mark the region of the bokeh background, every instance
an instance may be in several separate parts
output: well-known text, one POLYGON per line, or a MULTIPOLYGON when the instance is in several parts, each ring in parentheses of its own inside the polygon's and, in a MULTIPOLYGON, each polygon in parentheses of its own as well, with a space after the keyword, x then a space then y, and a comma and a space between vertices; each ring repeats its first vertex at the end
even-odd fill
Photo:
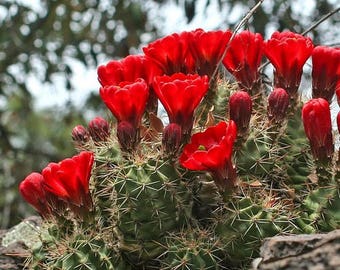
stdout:
MULTIPOLYGON (((34 213, 33 209, 22 200, 18 192, 18 183, 32 171, 40 171, 51 161, 55 162, 75 154, 70 135, 72 128, 78 124, 86 124, 94 116, 110 117, 98 95, 99 84, 97 82, 96 67, 112 59, 119 59, 131 54, 140 53, 143 46, 149 42, 170 33, 201 28, 208 30, 233 28, 256 2, 251 0, 78 0, 0 0, 0 228, 7 228, 17 223, 25 217, 34 213)), ((338 0, 265 0, 246 26, 246 28, 263 34, 266 39, 276 30, 289 30, 301 33, 326 14, 339 8, 340 4, 338 0)), ((314 39, 314 43, 340 47, 340 11, 307 34, 314 39)), ((310 64, 306 66, 306 74, 301 89, 308 87, 310 64)), ((271 74, 271 66, 267 73, 271 74)))

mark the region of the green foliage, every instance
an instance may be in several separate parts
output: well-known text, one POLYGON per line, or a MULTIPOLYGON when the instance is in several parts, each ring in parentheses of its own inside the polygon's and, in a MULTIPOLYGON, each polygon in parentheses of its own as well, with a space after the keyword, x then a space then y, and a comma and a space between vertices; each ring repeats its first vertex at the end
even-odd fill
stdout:
MULTIPOLYGON (((0 188, 6 196, 0 197, 0 227, 7 227, 15 224, 32 211, 18 198, 17 185, 30 171, 40 171, 49 161, 57 161, 74 153, 72 149, 70 133, 73 127, 78 124, 86 124, 84 118, 84 110, 80 113, 76 107, 70 106, 58 109, 54 108, 37 111, 34 107, 34 101, 28 89, 32 88, 28 77, 33 76, 52 89, 55 82, 54 76, 58 74, 64 76, 65 88, 71 91, 78 86, 70 81, 75 71, 70 64, 72 59, 94 69, 98 64, 98 60, 109 56, 122 57, 128 55, 130 48, 137 47, 140 43, 140 37, 146 30, 147 17, 139 2, 118 0, 112 1, 41 1, 35 8, 30 2, 24 3, 5 0, 0 3, 1 11, 0 30, 0 152, 2 163, 0 167, 0 188)), ((88 102, 90 108, 100 109, 95 100, 88 102)))

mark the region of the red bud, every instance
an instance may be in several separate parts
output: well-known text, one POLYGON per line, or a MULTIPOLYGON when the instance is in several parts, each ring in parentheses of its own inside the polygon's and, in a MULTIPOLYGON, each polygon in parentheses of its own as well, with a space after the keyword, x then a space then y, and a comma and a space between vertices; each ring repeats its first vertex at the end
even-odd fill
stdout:
POLYGON ((106 141, 110 134, 110 129, 109 124, 106 120, 101 117, 96 117, 92 120, 91 120, 88 127, 90 135, 95 142, 106 141))
POLYGON ((72 138, 74 142, 80 143, 84 143, 88 142, 90 138, 90 134, 89 133, 84 126, 80 125, 78 125, 74 127, 72 131, 72 138))
POLYGON ((333 143, 332 132, 331 116, 330 112, 329 103, 325 99, 321 98, 311 100, 304 105, 302 109, 302 118, 306 135, 310 142, 312 152, 315 159, 322 162, 326 162, 330 160, 334 151, 334 147, 333 143))
POLYGON ((340 111, 337 115, 337 125, 339 133, 340 133, 340 111))
POLYGON ((283 120, 286 117, 289 104, 290 98, 289 94, 282 88, 275 88, 270 94, 268 98, 268 104, 267 111, 268 117, 270 121, 279 122, 283 120))
POLYGON ((230 119, 234 121, 236 123, 238 134, 242 135, 243 134, 247 132, 249 125, 251 115, 252 111, 252 101, 250 96, 247 92, 243 91, 237 91, 230 97, 229 102, 229 111, 230 119))

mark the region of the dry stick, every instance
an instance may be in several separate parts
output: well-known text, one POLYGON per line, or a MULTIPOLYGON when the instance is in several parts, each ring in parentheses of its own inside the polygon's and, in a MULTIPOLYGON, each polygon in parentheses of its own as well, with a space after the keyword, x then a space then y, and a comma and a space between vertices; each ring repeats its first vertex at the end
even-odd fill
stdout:
MULTIPOLYGON (((339 7, 330 12, 316 22, 306 30, 300 34, 304 36, 305 35, 314 29, 318 26, 323 22, 336 13, 340 11, 340 5, 339 7)), ((270 61, 266 61, 263 65, 259 67, 259 70, 261 70, 265 67, 270 63, 270 61)))
POLYGON ((308 29, 301 33, 301 35, 306 35, 306 34, 314 29, 320 24, 327 19, 336 13, 340 11, 340 5, 339 7, 332 11, 327 14, 318 21, 315 23, 310 27, 308 29))
POLYGON ((251 17, 264 1, 265 0, 260 0, 256 5, 252 7, 242 20, 238 23, 234 29, 233 33, 227 44, 222 56, 219 60, 216 68, 214 71, 212 76, 211 77, 210 82, 212 81, 212 77, 213 79, 217 73, 218 69, 222 62, 230 46, 231 42, 234 38, 237 33, 240 29, 242 27, 248 22, 251 17))

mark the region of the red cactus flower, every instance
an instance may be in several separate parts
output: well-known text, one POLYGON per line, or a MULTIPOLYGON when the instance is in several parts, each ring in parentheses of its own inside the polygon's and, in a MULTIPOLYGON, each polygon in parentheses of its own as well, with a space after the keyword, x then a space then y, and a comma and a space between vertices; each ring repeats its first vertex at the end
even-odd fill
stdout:
POLYGON ((231 42, 226 55, 223 61, 223 63, 227 70, 235 77, 239 84, 241 89, 246 89, 250 92, 253 88, 259 81, 260 75, 258 70, 260 65, 263 54, 263 39, 260 33, 253 33, 249 31, 242 31, 241 33, 237 34, 231 42))
POLYGON ((267 114, 270 121, 279 122, 286 118, 289 105, 290 98, 287 92, 282 88, 275 88, 270 94, 268 98, 268 101, 267 114))
POLYGON ((20 183, 19 188, 20 193, 22 197, 38 211, 43 217, 47 217, 51 212, 46 196, 46 193, 44 189, 42 184, 44 180, 43 176, 39 173, 34 172, 30 174, 20 183))
POLYGON ((42 175, 44 178, 43 185, 44 189, 65 201, 79 207, 83 206, 83 207, 87 208, 91 207, 92 201, 89 192, 89 181, 94 160, 93 153, 84 151, 77 155, 66 159, 58 163, 51 163, 42 171, 42 175))
POLYGON ((192 72, 192 67, 193 61, 188 49, 187 31, 180 34, 176 33, 166 36, 151 43, 147 45, 149 46, 143 48, 145 55, 153 61, 158 64, 165 73, 165 74, 170 75, 179 72, 189 73, 192 72))
POLYGON ((78 125, 74 127, 72 131, 72 138, 74 142, 81 144, 88 142, 90 138, 90 134, 89 133, 85 127, 81 125, 78 125))
POLYGON ((105 65, 99 66, 97 71, 98 75, 98 79, 103 87, 108 86, 117 86, 123 82, 128 82, 132 83, 139 79, 144 79, 149 88, 149 96, 146 111, 157 113, 157 109, 158 101, 152 88, 153 77, 164 74, 161 68, 150 58, 143 55, 130 55, 125 58, 121 60, 113 60, 105 65))
POLYGON ((141 121, 145 108, 149 93, 147 85, 143 79, 137 79, 134 83, 126 82, 122 82, 117 86, 109 86, 101 87, 100 92, 100 97, 116 118, 118 122, 125 121, 129 122, 134 128, 139 128, 141 121))
POLYGON ((238 91, 233 94, 232 95, 229 100, 229 113, 230 119, 234 121, 236 123, 238 134, 242 136, 243 135, 247 132, 252 112, 252 101, 250 96, 247 92, 243 91, 238 91))
POLYGON ((155 78, 154 87, 155 92, 168 114, 170 123, 176 123, 181 127, 183 134, 187 135, 190 134, 192 128, 194 112, 200 102, 207 92, 209 85, 207 76, 200 77, 199 75, 186 75, 182 73, 177 73, 170 76, 159 76, 155 78))
POLYGON ((180 157, 180 162, 182 166, 190 170, 207 171, 212 173, 215 181, 220 190, 224 191, 228 187, 234 187, 236 180, 235 169, 231 161, 232 149, 237 133, 237 128, 232 119, 229 123, 221 122, 215 126, 210 127, 203 132, 194 134, 191 139, 191 142, 185 146, 180 157))
POLYGON ((274 32, 269 40, 264 43, 264 49, 266 57, 268 58, 275 68, 274 75, 274 87, 283 88, 292 96, 296 95, 301 79, 304 64, 311 55, 313 50, 313 44, 311 39, 295 33, 286 31, 288 32, 274 32))
POLYGON ((340 86, 340 48, 335 48, 323 46, 318 46, 314 48, 312 55, 312 90, 313 98, 318 98, 320 97, 326 99, 330 103, 334 95, 337 86, 340 86))
POLYGON ((93 140, 94 141, 96 142, 105 141, 107 140, 110 134, 110 126, 108 122, 104 119, 101 117, 96 117, 90 121, 88 127, 89 133, 93 140))
POLYGON ((162 70, 152 61, 148 58, 143 55, 130 55, 125 58, 121 60, 113 60, 108 63, 104 65, 99 66, 97 70, 98 75, 98 79, 102 86, 118 85, 122 82, 134 82, 140 78, 144 79, 149 86, 152 83, 154 76, 161 75, 163 74, 162 70))
POLYGON ((309 139, 312 152, 315 159, 321 162, 330 161, 334 150, 333 140, 332 135, 332 131, 331 116, 329 104, 325 99, 321 98, 309 100, 303 107, 302 110, 302 118, 306 135, 309 139))
POLYGON ((189 43, 190 49, 192 53, 195 64, 196 72, 200 75, 206 75, 209 77, 211 77, 223 55, 226 48, 227 44, 230 39, 232 35, 232 31, 205 31, 201 29, 197 29, 189 33, 189 43))

